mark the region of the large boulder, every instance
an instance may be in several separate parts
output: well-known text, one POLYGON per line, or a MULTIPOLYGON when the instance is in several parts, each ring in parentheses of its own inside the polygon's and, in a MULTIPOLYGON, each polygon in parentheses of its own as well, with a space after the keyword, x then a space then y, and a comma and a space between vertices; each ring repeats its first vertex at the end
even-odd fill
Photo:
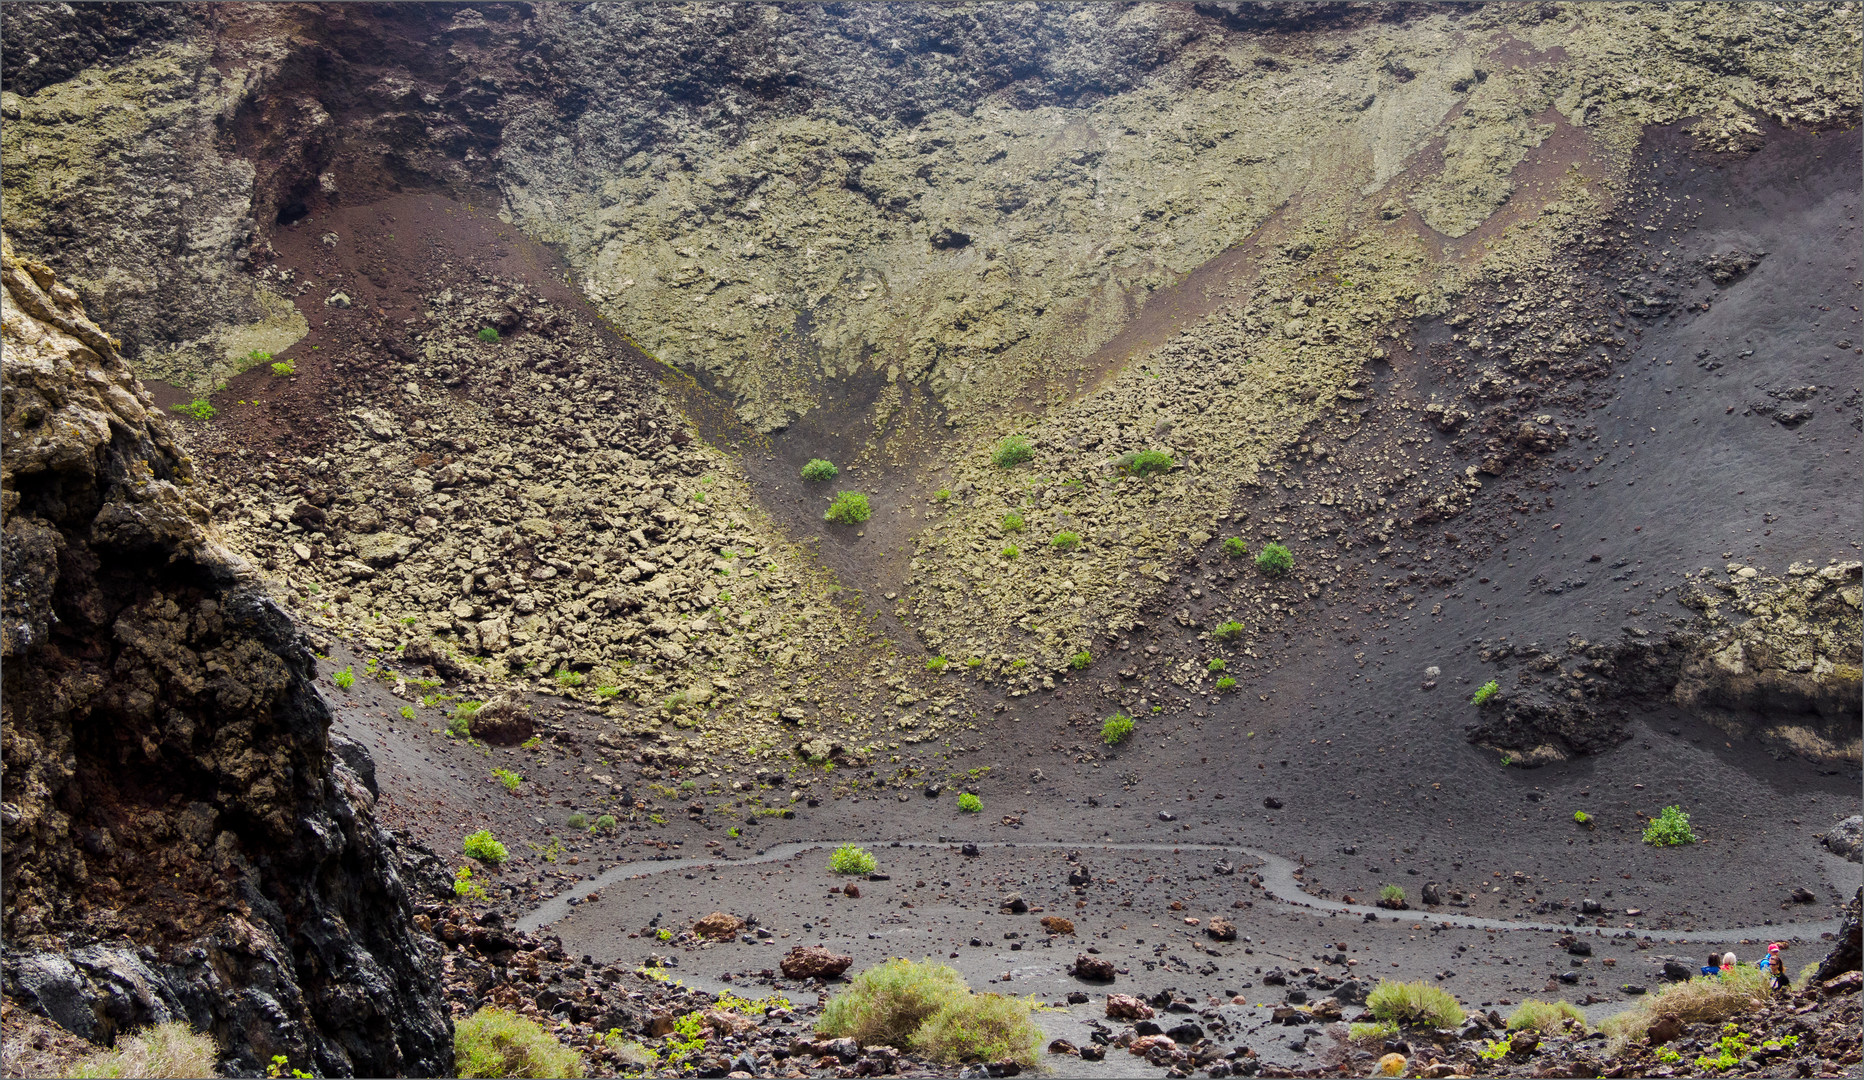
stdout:
POLYGON ((510 694, 499 694, 486 701, 473 716, 470 724, 472 737, 493 745, 513 745, 521 743, 532 737, 536 731, 535 723, 527 707, 510 694))
POLYGON ((836 978, 843 974, 853 962, 852 956, 838 954, 819 946, 798 946, 791 949, 780 961, 781 970, 785 978, 827 980, 836 978))
POLYGON ((1822 961, 1815 978, 1819 981, 1834 979, 1846 973, 1864 968, 1864 920, 1861 920, 1860 907, 1864 900, 1864 889, 1860 889, 1846 907, 1842 924, 1833 947, 1822 961))
POLYGON ((358 744, 333 744, 308 642, 247 566, 220 546, 189 461, 108 337, 48 268, 15 255, 9 238, 0 238, 0 340, 4 345, 4 452, 0 457, 6 572, 0 594, 0 650, 8 676, 0 713, 6 767, 0 785, 5 993, 100 1045, 124 1030, 174 1018, 215 1034, 224 1075, 261 1075, 277 1053, 321 1075, 437 1075, 452 1068, 451 1025, 432 940, 414 932, 409 885, 394 841, 375 821, 369 754, 358 744))
POLYGON ((1825 847, 1833 853, 1853 862, 1864 861, 1864 816, 1853 815, 1840 821, 1829 830, 1822 841, 1825 847))

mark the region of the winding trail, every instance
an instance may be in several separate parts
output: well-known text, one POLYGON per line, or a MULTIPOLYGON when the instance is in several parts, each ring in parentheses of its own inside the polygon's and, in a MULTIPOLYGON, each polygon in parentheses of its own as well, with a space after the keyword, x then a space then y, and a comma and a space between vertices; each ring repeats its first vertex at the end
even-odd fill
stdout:
MULTIPOLYGON (((1030 842, 976 842, 978 848, 1161 853, 1208 852, 1242 856, 1259 864, 1264 899, 1285 906, 1436 926, 1503 931, 1584 933, 1588 930, 1603 932, 1608 928, 1439 914, 1412 910, 1393 911, 1306 895, 1295 875, 1297 864, 1283 857, 1235 845, 1034 841, 1030 842)), ((580 895, 640 877, 703 868, 739 867, 786 860, 802 853, 863 841, 826 840, 783 843, 746 858, 697 857, 639 861, 618 865, 575 888, 580 895)), ((1816 921, 1707 930, 1611 930, 1609 936, 1647 937, 1675 942, 1726 943, 1745 939, 1808 940, 1839 929, 1840 920, 1832 918, 1816 921)), ((573 909, 570 896, 558 896, 539 905, 517 919, 518 930, 534 932, 568 915, 573 909)), ((901 848, 954 848, 958 843, 899 840, 901 848)))

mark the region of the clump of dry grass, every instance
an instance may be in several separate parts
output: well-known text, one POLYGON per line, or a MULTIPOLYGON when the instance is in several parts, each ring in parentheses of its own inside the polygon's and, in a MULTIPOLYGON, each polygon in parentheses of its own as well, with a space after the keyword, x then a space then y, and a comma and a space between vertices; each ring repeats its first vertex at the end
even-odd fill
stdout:
POLYGON ((217 1047, 210 1036, 194 1032, 186 1023, 171 1022, 156 1025, 137 1034, 120 1036, 114 1049, 97 1051, 76 1062, 71 1075, 80 1078, 120 1078, 130 1080, 178 1077, 216 1077, 217 1047))
POLYGON ((1566 1020, 1570 1019, 1576 1022, 1581 1033, 1588 1030, 1587 1020, 1583 1010, 1567 1001, 1546 1002, 1530 999, 1524 1001, 1508 1017, 1506 1026, 1509 1031, 1529 1029, 1543 1035, 1551 1035, 1563 1031, 1566 1020))
POLYGON ((1609 1036, 1608 1052, 1618 1053, 1631 1043, 1646 1038, 1651 1024, 1661 1016, 1673 1016, 1685 1023, 1716 1023, 1761 1007, 1770 997, 1769 980, 1764 972, 1755 967, 1741 966, 1724 973, 1697 977, 1667 986, 1642 999, 1630 1009, 1606 1019, 1599 1027, 1609 1036))

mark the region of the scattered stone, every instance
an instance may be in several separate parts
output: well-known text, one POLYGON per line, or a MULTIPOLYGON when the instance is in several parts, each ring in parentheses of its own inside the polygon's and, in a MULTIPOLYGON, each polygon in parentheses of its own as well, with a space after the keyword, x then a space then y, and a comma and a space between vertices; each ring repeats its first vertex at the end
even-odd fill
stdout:
POLYGON ((1106 1002, 1106 1016, 1111 1019, 1130 1020, 1150 1020, 1156 1015, 1152 1007, 1144 1001, 1132 995, 1120 994, 1110 994, 1106 1002))
POLYGON ((796 946, 780 960, 780 966, 783 976, 792 979, 815 979, 826 981, 840 976, 853 964, 853 956, 837 954, 821 946, 796 946))
POLYGON ((1109 982, 1115 980, 1116 972, 1113 963, 1103 958, 1083 953, 1078 955, 1070 971, 1073 976, 1084 981, 1109 982))
POLYGON ((735 916, 720 912, 714 912, 696 921, 693 927, 694 934, 702 938, 713 940, 729 940, 736 937, 747 925, 745 921, 735 916))
POLYGON ((1205 932, 1210 938, 1220 941, 1233 941, 1237 939, 1238 933, 1236 925, 1228 919, 1214 916, 1205 927, 1205 932))
POLYGON ((1055 916, 1045 916, 1040 920, 1044 930, 1053 935, 1062 936, 1072 936, 1075 932, 1075 926, 1073 922, 1065 917, 1055 916))

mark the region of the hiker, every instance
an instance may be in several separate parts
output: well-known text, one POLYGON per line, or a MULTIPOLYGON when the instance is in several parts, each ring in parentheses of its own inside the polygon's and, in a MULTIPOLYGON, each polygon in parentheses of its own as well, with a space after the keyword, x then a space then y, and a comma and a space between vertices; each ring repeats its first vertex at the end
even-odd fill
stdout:
POLYGON ((1699 969, 1702 976, 1712 976, 1717 974, 1720 969, 1721 959, 1721 955, 1718 951, 1709 955, 1707 963, 1699 969))
POLYGON ((1737 962, 1736 954, 1730 951, 1722 955, 1719 971, 1723 973, 1727 973, 1731 972, 1735 969, 1737 962))
POLYGON ((1763 969, 1767 971, 1770 977, 1770 988, 1777 993, 1785 992, 1791 989, 1790 978, 1786 973, 1782 953, 1784 942, 1769 943, 1767 957, 1762 963, 1763 969))

